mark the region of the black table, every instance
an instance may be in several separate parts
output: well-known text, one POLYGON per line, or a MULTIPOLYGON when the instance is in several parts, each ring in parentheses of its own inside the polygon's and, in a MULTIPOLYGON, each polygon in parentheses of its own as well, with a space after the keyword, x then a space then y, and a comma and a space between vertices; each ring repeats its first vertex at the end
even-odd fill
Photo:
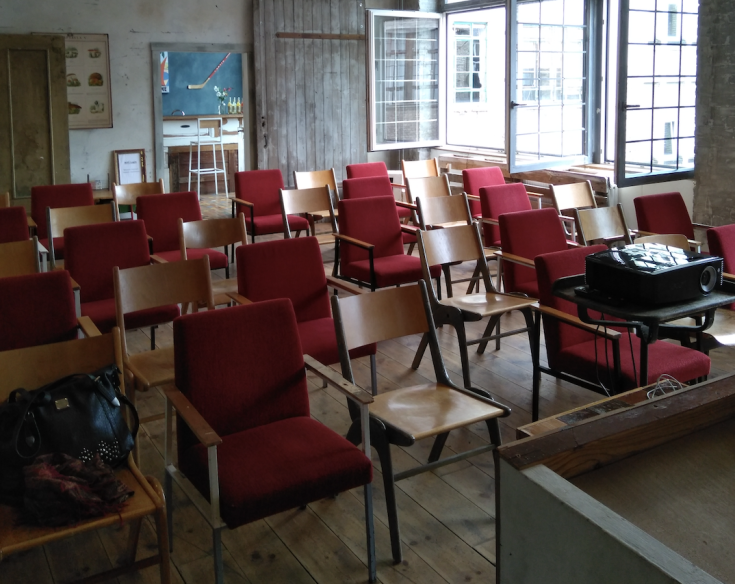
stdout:
POLYGON ((555 296, 576 303, 580 320, 586 323, 604 326, 633 328, 641 340, 640 357, 640 382, 642 386, 648 384, 648 345, 656 341, 662 332, 669 336, 679 336, 683 334, 701 333, 713 324, 716 308, 735 302, 735 285, 726 282, 723 288, 715 290, 706 296, 690 301, 659 306, 652 306, 627 302, 615 302, 576 295, 574 288, 585 285, 584 274, 559 279, 552 285, 552 292, 555 296), (665 323, 693 315, 702 315, 702 324, 695 326, 673 325, 665 323), (591 318, 589 310, 622 319, 622 321, 591 318))

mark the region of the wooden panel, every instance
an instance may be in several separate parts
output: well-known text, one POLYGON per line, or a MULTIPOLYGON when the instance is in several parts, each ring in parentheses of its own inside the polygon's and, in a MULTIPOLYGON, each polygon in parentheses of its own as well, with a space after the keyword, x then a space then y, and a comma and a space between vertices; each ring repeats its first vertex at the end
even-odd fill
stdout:
POLYGON ((64 52, 64 38, 60 36, 32 35, 0 35, 0 97, 0 135, 4 136, 0 144, 0 192, 10 191, 14 198, 29 198, 31 186, 70 182, 69 144, 64 52))
POLYGON ((292 184, 293 171, 304 171, 334 168, 340 182, 346 164, 366 161, 366 108, 365 75, 364 3, 357 0, 310 0, 302 2, 291 0, 276 0, 269 2, 260 0, 254 5, 255 22, 259 24, 256 34, 260 42, 256 43, 256 113, 260 126, 258 141, 258 168, 281 168, 286 184, 292 184))

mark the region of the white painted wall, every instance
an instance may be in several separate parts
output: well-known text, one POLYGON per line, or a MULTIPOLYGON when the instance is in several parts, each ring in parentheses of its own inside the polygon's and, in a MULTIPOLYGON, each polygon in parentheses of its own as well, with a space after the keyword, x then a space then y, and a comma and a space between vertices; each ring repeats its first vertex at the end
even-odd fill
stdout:
POLYGON ((193 0, 4 0, 0 3, 0 34, 53 33, 103 33, 109 35, 113 120, 113 129, 70 130, 71 181, 76 182, 99 179, 106 182, 108 173, 113 176, 112 150, 145 148, 149 181, 153 179, 153 149, 154 143, 150 42, 218 43, 253 44, 252 0, 221 0, 206 2, 193 0))

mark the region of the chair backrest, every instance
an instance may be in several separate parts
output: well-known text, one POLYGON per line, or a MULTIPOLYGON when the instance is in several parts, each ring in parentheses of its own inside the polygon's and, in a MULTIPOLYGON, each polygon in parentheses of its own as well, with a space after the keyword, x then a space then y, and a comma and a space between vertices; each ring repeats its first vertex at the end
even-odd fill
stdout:
POLYGON ((296 214, 321 212, 328 211, 330 216, 330 221, 333 233, 337 231, 337 226, 334 214, 333 204, 328 185, 317 186, 319 187, 288 189, 281 189, 280 193, 282 216, 284 227, 284 233, 286 238, 291 238, 291 231, 287 216, 296 214))
MULTIPOLYGON (((540 304, 577 316, 577 306, 573 303, 555 296, 551 292, 553 283, 560 278, 585 273, 585 256, 608 249, 605 245, 594 245, 547 253, 536 256, 535 260, 539 291, 540 304)), ((566 324, 561 323, 555 319, 544 319, 544 332, 548 358, 551 362, 556 354, 562 349, 591 339, 591 333, 566 324)), ((602 363, 604 367, 604 354, 602 363)))
MULTIPOLYGON (((550 208, 501 214, 499 217, 502 251, 532 260, 538 255, 566 249, 567 245, 564 230, 556 210, 550 208)), ((535 270, 509 262, 503 262, 505 291, 513 292, 523 288, 524 284, 536 282, 535 270)))
POLYGON ((113 275, 113 266, 124 270, 132 267, 148 265, 150 260, 148 241, 144 223, 139 220, 121 222, 73 227, 64 230, 65 244, 65 268, 80 286, 80 302, 88 302, 114 298, 113 275))
POLYGON ((553 205, 559 214, 572 209, 597 208, 596 202, 590 181, 581 182, 562 185, 550 184, 553 205))
POLYGON ((409 202, 413 202, 419 198, 423 198, 451 196, 451 190, 449 184, 448 176, 442 176, 420 177, 406 178, 409 196, 409 202))
MULTIPOLYGON (((685 250, 690 249, 689 242, 685 235, 679 234, 654 234, 652 235, 635 237, 634 243, 638 244, 651 243, 656 243, 670 247, 674 247, 685 250)), ((720 254, 712 254, 716 256, 720 254)))
POLYGON ((480 196, 480 188, 483 187, 501 185, 505 184, 505 179, 500 167, 489 166, 484 167, 465 169, 462 172, 464 191, 468 194, 476 196, 480 196))
POLYGON ((182 218, 184 222, 193 221, 198 221, 202 219, 197 193, 192 191, 155 195, 150 195, 140 198, 137 202, 137 217, 145 222, 146 231, 153 241, 153 253, 164 251, 170 251, 179 250, 178 219, 182 218))
MULTIPOLYGON (((296 320, 289 300, 281 298, 237 307, 182 316, 174 321, 175 378, 177 386, 218 435, 224 436, 287 418, 309 416, 309 404, 304 364, 296 320)), ((189 433, 178 436, 180 453, 191 446, 189 433)))
POLYGON ((684 234, 689 240, 694 240, 694 229, 684 199, 678 191, 658 194, 640 196, 633 199, 639 230, 654 233, 673 234, 684 234))
MULTIPOLYGON (((59 270, 54 271, 11 277, 0 278, 0 352, 25 347, 74 339, 77 337, 77 318, 70 274, 66 271, 59 270)), ((4 380, 10 371, 2 367, 3 373, 0 377, 4 380)), ((53 359, 63 359, 60 354, 53 359)))
POLYGON ((93 190, 91 183, 36 186, 31 188, 31 216, 37 224, 37 234, 40 240, 47 238, 46 207, 56 208, 81 206, 94 204, 93 190))
POLYGON ((119 377, 122 389, 124 385, 123 364, 119 331, 116 327, 111 333, 97 336, 0 352, 0 370, 4 372, 0 377, 0 401, 5 401, 12 390, 21 387, 35 389, 61 378, 78 373, 91 373, 113 363, 117 365, 121 373, 119 377))
POLYGON ((262 242, 256 245, 243 246, 237 249, 237 267, 238 293, 255 302, 276 298, 287 298, 291 300, 298 322, 331 317, 327 285, 319 243, 313 236, 262 242))
POLYGON ((280 169, 267 169, 263 170, 254 170, 238 172, 234 174, 236 197, 254 204, 254 216, 276 215, 281 213, 279 191, 285 187, 280 169))
POLYGON ((588 209, 574 209, 577 230, 583 245, 591 245, 595 243, 604 243, 609 245, 622 240, 627 245, 632 244, 632 239, 626 223, 621 204, 611 207, 604 207, 588 209))
POLYGON ((387 168, 384 162, 380 161, 376 162, 360 163, 346 165, 346 173, 347 179, 372 177, 379 176, 389 176, 387 168))
POLYGON ((405 160, 401 160, 402 169, 405 179, 424 177, 436 177, 441 176, 437 157, 432 159, 411 161, 405 160))
POLYGON ((182 218, 178 218, 179 246, 182 259, 187 260, 187 248, 194 249, 214 248, 238 244, 247 245, 247 235, 244 214, 240 212, 236 218, 223 218, 192 221, 185 222, 182 218))
POLYGON ((29 240, 29 234, 27 218, 25 208, 20 206, 12 207, 0 207, 0 244, 9 242, 29 240))
POLYGON ((8 207, 12 206, 10 204, 11 200, 9 191, 4 193, 0 193, 0 209, 8 207))
MULTIPOLYGON (((484 186, 479 188, 479 193, 482 217, 497 220, 500 214, 531 210, 532 208, 525 186, 521 183, 511 183, 492 186, 484 186)), ((499 246, 501 238, 499 226, 484 224, 485 246, 499 246)))
POLYGON ((223 143, 223 118, 219 117, 202 117, 197 119, 197 130, 196 141, 203 143, 223 143))
POLYGON ((0 244, 0 278, 24 275, 37 273, 41 271, 39 255, 39 246, 37 237, 35 236, 29 240, 4 243, 0 244))
MULTIPOLYGON (((141 310, 176 304, 191 303, 195 312, 200 303, 205 304, 210 311, 214 306, 208 255, 204 255, 200 259, 148 265, 121 270, 117 267, 113 267, 113 281, 115 297, 117 325, 121 330, 125 332, 125 314, 141 310)), ((125 333, 122 334, 124 352, 127 352, 125 333)))
POLYGON ((464 221, 468 224, 472 222, 470 211, 465 193, 461 195, 436 197, 428 198, 419 198, 416 200, 421 229, 425 229, 429 226, 434 225, 440 225, 444 223, 451 223, 464 221))
POLYGON ((132 183, 120 185, 113 183, 113 199, 117 214, 117 218, 119 221, 119 206, 132 206, 136 204, 137 197, 153 194, 165 194, 165 189, 163 180, 162 178, 155 182, 132 183))
MULTIPOLYGON (((404 254, 403 241, 400 222, 393 197, 378 196, 360 199, 344 199, 338 203, 339 223, 340 233, 374 245, 373 256, 377 258, 404 254)), ((347 265, 353 262, 369 259, 368 252, 353 245, 347 245, 341 244, 340 251, 342 264, 347 265)))
POLYGON ((309 189, 319 187, 328 186, 332 192, 337 193, 337 182, 334 168, 326 170, 308 171, 294 171, 294 183, 297 189, 309 189))
POLYGON ((90 205, 73 207, 55 208, 47 207, 46 214, 47 231, 49 240, 48 243, 52 269, 55 268, 55 255, 54 238, 62 237, 66 229, 72 227, 105 223, 109 223, 116 220, 116 215, 113 205, 101 204, 99 205, 90 205))
POLYGON ((389 177, 385 176, 379 176, 365 177, 346 179, 343 182, 343 199, 354 199, 381 196, 389 196, 395 201, 393 190, 389 177))
POLYGON ((731 224, 718 227, 711 228, 707 230, 707 238, 710 255, 722 257, 724 261, 724 271, 731 274, 735 273, 735 224, 731 224))

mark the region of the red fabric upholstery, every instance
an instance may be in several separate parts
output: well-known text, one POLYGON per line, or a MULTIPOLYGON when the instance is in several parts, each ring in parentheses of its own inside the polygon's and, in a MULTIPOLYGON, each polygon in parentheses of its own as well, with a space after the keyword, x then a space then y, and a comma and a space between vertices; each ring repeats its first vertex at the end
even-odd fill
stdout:
POLYGON ((26 212, 24 207, 14 206, 15 207, 0 208, 0 244, 18 241, 24 241, 29 239, 29 233, 26 212))
MULTIPOLYGON (((377 196, 388 196, 395 201, 393 190, 390 180, 387 174, 384 176, 376 176, 361 178, 345 179, 343 182, 343 199, 349 199, 365 198, 377 196)), ((397 212, 400 219, 409 218, 411 215, 411 210, 404 207, 396 206, 397 212)))
MULTIPOLYGON (((512 183, 493 186, 481 187, 479 191, 480 201, 483 218, 493 219, 497 220, 501 214, 528 210, 532 209, 525 187, 522 183, 512 183)), ((485 224, 484 229, 485 246, 501 247, 501 241, 500 228, 497 226, 485 224)))
MULTIPOLYGON (((230 528, 370 482, 372 475, 372 464, 360 451, 343 438, 309 417, 309 406, 304 366, 295 315, 288 299, 278 299, 217 311, 211 311, 183 316, 174 322, 176 384, 223 440, 218 449, 221 515, 230 528)), ((178 426, 179 463, 182 470, 203 493, 208 494, 208 471, 206 450, 194 442, 191 433, 179 419, 178 426)))
MULTIPOLYGON (((608 363, 611 372, 614 363, 612 343, 596 337, 591 333, 577 329, 552 319, 544 318, 544 332, 549 366, 553 369, 565 372, 594 383, 601 381, 609 388, 611 380, 608 371, 608 363)), ((584 259, 586 255, 607 249, 603 244, 538 255, 535 260, 538 277, 541 304, 552 307, 573 315, 577 315, 576 305, 552 295, 551 290, 553 282, 562 277, 584 273, 584 259)), ((683 382, 707 375, 710 369, 710 358, 698 351, 662 341, 649 345, 649 381, 654 381, 662 374, 666 373, 683 382)), ((625 332, 620 344, 620 361, 622 378, 617 388, 619 392, 648 383, 636 377, 639 367, 640 339, 632 332, 629 341, 625 332)))
MULTIPOLYGON (((94 204, 93 190, 90 183, 36 186, 31 188, 31 216, 37 224, 37 235, 41 243, 48 237, 47 226, 46 207, 61 208, 89 205, 94 204)), ((57 247, 55 239, 54 244, 56 251, 57 247)))
MULTIPOLYGON (((284 228, 280 203, 280 189, 284 188, 283 178, 280 169, 266 169, 237 172, 234 176, 235 182, 236 198, 250 202, 254 204, 253 212, 254 224, 251 220, 251 213, 249 208, 237 203, 237 214, 244 213, 247 229, 253 236, 274 233, 283 232, 284 228)), ((288 215, 289 226, 292 231, 307 230, 309 225, 305 218, 293 215, 288 215)))
MULTIPOLYGON (((303 351, 324 364, 330 364, 339 362, 335 330, 330 308, 328 290, 318 241, 313 236, 264 242, 255 245, 241 246, 236 249, 238 270, 238 293, 255 302, 277 298, 290 298, 296 315, 303 351)), ((375 344, 350 352, 352 358, 376 353, 375 344)))
POLYGON ((179 250, 178 219, 182 218, 184 222, 202 220, 201 212, 196 191, 163 194, 147 195, 138 199, 136 208, 138 219, 144 221, 147 234, 153 239, 152 247, 153 253, 179 250))
POLYGON ((691 220, 683 198, 679 192, 669 192, 660 194, 640 196, 633 199, 639 230, 663 234, 683 234, 689 239, 694 239, 694 232, 691 220))
POLYGON ((74 296, 68 271, 59 270, 15 277, 0 278, 0 351, 59 342, 77 338, 77 321, 74 296))
MULTIPOLYGON (((539 254, 568 249, 563 227, 556 211, 552 208, 547 208, 503 214, 499 216, 502 249, 505 252, 532 260, 539 254)), ((535 270, 509 262, 503 262, 503 272, 506 291, 525 293, 531 297, 538 298, 539 293, 535 270)))
MULTIPOLYGON (((54 250, 54 256, 56 260, 60 260, 65 258, 65 240, 63 236, 53 238, 54 250)), ((39 238, 39 244, 47 249, 50 249, 49 238, 39 238)))
MULTIPOLYGON (((488 186, 494 186, 506 184, 502 171, 499 167, 481 167, 479 168, 464 169, 462 172, 464 190, 468 195, 480 196, 480 188, 488 186)), ((469 201, 470 209, 473 217, 479 217, 482 211, 480 202, 475 201, 469 201)))
POLYGON ((346 166, 347 179, 382 176, 388 177, 388 171, 384 162, 380 161, 379 162, 363 163, 350 164, 346 166))
MULTIPOLYGON (((340 223, 340 233, 374 245, 374 263, 377 287, 382 287, 419 281, 423 277, 419 258, 405 255, 403 245, 401 228, 392 198, 380 196, 360 199, 343 199, 338 204, 340 223)), ((368 252, 356 246, 341 242, 340 247, 340 269, 342 275, 366 282, 371 282, 368 252)), ((431 277, 439 277, 441 266, 431 266, 431 277)))
MULTIPOLYGON (((724 272, 731 274, 735 273, 735 225, 726 225, 713 228, 707 230, 707 239, 709 251, 711 255, 722 257, 724 261, 724 272)), ((732 304, 727 307, 735 310, 735 304, 732 304)))
MULTIPOLYGON (((81 313, 85 316, 89 316, 102 333, 107 333, 117 324, 114 298, 113 279, 113 266, 123 269, 150 264, 147 237, 144 222, 140 220, 129 221, 74 227, 65 230, 67 254, 64 265, 80 287, 81 313)), ((127 314, 125 318, 126 329, 134 329, 170 321, 179 315, 178 305, 170 305, 127 314)))

